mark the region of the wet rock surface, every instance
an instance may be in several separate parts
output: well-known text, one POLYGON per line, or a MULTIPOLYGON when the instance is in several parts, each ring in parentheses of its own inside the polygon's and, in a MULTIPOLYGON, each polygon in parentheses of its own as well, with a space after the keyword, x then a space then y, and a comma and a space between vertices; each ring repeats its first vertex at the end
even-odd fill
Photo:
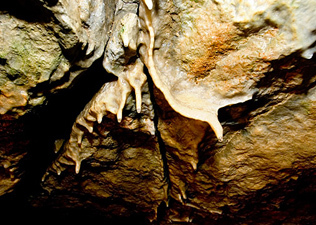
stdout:
POLYGON ((316 170, 316 99, 315 22, 314 1, 187 1, 117 1, 63 0, 55 1, 33 0, 27 6, 21 1, 0 4, 0 209, 7 217, 15 215, 30 221, 40 214, 55 221, 92 222, 154 224, 313 224, 316 218, 315 204, 316 170))
MULTIPOLYGON (((44 175, 42 185, 45 190, 51 193, 50 196, 59 196, 58 199, 63 195, 70 196, 74 193, 78 193, 75 208, 82 207, 88 207, 100 201, 106 203, 107 207, 103 209, 101 205, 98 208, 108 215, 113 216, 131 216, 135 213, 146 213, 151 220, 156 219, 157 209, 162 201, 167 201, 167 185, 164 173, 164 168, 157 137, 155 136, 154 115, 149 93, 145 92, 143 96, 143 111, 139 114, 135 113, 135 104, 127 104, 124 118, 121 123, 117 123, 115 115, 111 114, 107 115, 102 122, 94 127, 94 132, 84 136, 80 146, 80 151, 87 155, 87 159, 83 161, 79 174, 75 175, 74 167, 69 167, 59 175, 55 173, 54 166, 44 175), (92 198, 85 204, 81 203, 81 198, 92 198)), ((46 201, 36 203, 40 205, 56 204, 54 197, 46 201)), ((130 103, 135 103, 131 99, 130 103)), ((58 162, 64 162, 62 159, 58 162)), ((69 162, 65 159, 65 163, 69 162)), ((60 165, 66 167, 67 165, 60 165)))

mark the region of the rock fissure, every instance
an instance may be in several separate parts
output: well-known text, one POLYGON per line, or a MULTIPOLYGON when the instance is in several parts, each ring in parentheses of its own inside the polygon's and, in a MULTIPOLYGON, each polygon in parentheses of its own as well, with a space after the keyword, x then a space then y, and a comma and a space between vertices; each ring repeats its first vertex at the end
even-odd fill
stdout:
POLYGON ((154 89, 154 84, 151 78, 149 76, 147 80, 148 82, 149 90, 153 107, 154 115, 155 115, 153 119, 155 128, 155 135, 157 136, 159 147, 160 152, 163 164, 164 176, 165 181, 166 181, 168 186, 167 197, 168 198, 166 204, 167 206, 168 204, 169 199, 170 183, 169 170, 167 157, 166 153, 167 155, 165 144, 163 140, 159 131, 159 125, 158 127, 159 121, 159 114, 158 112, 159 108, 155 100, 154 89))

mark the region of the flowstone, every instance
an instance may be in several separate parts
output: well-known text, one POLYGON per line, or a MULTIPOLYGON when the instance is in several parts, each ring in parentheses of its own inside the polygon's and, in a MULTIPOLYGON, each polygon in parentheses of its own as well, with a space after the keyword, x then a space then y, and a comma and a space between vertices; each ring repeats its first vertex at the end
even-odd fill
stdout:
MULTIPOLYGON (((94 122, 101 123, 103 116, 110 112, 116 115, 118 122, 122 121, 124 107, 130 94, 134 89, 136 98, 136 111, 141 113, 141 91, 146 80, 145 65, 154 84, 161 92, 173 110, 188 118, 207 122, 213 130, 218 140, 223 142, 223 129, 218 119, 218 110, 223 107, 243 102, 252 99, 253 94, 258 91, 257 84, 269 70, 270 62, 299 49, 303 51, 302 55, 307 56, 312 49, 313 34, 304 31, 302 35, 309 38, 309 42, 303 44, 302 37, 296 35, 301 22, 293 22, 293 29, 288 26, 282 26, 281 22, 285 19, 285 13, 289 10, 296 10, 292 17, 294 21, 308 5, 313 5, 312 1, 300 4, 299 1, 290 5, 282 1, 260 2, 253 4, 247 1, 240 2, 237 8, 233 8, 235 3, 230 1, 186 2, 182 4, 160 1, 140 1, 139 6, 133 2, 124 2, 120 1, 117 6, 112 27, 112 34, 105 49, 103 65, 107 72, 114 74, 118 80, 105 84, 101 90, 85 108, 74 123, 70 139, 62 152, 64 157, 76 163, 76 173, 79 172, 81 161, 90 156, 80 151, 81 137, 87 132, 92 133, 94 122), (177 15, 176 19, 169 15, 170 11, 177 15), (180 23, 171 22, 178 19, 180 23)), ((79 18, 83 21, 89 19, 89 4, 80 6, 79 15, 88 15, 79 18)), ((53 166, 60 174, 60 163, 66 163, 59 157, 53 166)), ((66 25, 75 19, 63 20, 66 25)), ((314 27, 313 23, 309 19, 309 27, 314 27)), ((61 6, 65 4, 60 2, 61 6)))

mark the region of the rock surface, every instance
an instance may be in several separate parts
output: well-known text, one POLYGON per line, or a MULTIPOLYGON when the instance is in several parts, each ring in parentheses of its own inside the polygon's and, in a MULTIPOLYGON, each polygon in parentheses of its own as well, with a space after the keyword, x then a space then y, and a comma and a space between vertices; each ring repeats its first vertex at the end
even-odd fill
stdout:
MULTIPOLYGON (((156 219, 157 209, 162 201, 167 201, 167 184, 164 177, 164 170, 157 137, 155 136, 154 115, 147 87, 147 92, 143 92, 143 109, 140 115, 135 112, 135 101, 130 97, 129 102, 126 106, 125 116, 121 123, 117 123, 115 114, 109 113, 100 124, 94 126, 94 131, 83 136, 81 144, 76 143, 82 156, 88 159, 82 162, 83 164, 80 172, 76 177, 74 169, 70 167, 61 173, 61 169, 72 163, 61 153, 61 157, 65 157, 56 161, 64 164, 53 165, 52 170, 48 171, 43 180, 43 188, 58 198, 67 198, 71 197, 75 191, 78 195, 72 200, 75 204, 74 207, 88 207, 101 201, 108 205, 105 209, 100 205, 100 210, 111 216, 131 216, 135 213, 146 213, 151 220, 156 219), (80 202, 82 198, 89 199, 84 203, 80 202), (55 172, 57 169, 60 177, 55 172)), ((47 202, 45 201, 36 203, 42 205, 51 205, 56 203, 54 197, 47 202)), ((70 141, 68 145, 74 145, 70 141)))
POLYGON ((0 5, 0 203, 3 207, 7 204, 22 204, 16 214, 25 212, 31 217, 33 210, 43 210, 49 215, 68 215, 69 220, 97 214, 95 219, 106 218, 117 223, 124 218, 142 224, 169 224, 180 223, 203 224, 307 224, 315 221, 316 123, 316 64, 314 55, 316 39, 315 1, 286 1, 280 0, 258 1, 221 0, 207 1, 160 1, 64 0, 33 0, 27 5, 22 1, 16 0, 0 5))

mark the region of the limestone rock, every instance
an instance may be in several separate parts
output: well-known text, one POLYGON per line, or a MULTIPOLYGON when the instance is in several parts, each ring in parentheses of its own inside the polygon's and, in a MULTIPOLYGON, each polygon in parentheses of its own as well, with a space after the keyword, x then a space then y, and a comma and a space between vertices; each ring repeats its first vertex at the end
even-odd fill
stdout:
MULTIPOLYGON (((222 143, 216 143, 206 125, 186 119, 172 111, 165 101, 157 101, 162 113, 159 117, 159 129, 165 144, 170 180, 170 193, 172 197, 182 203, 180 209, 175 210, 171 206, 168 217, 173 221, 194 221, 198 224, 207 224, 200 219, 209 214, 210 219, 222 218, 223 214, 233 216, 253 224, 257 217, 269 213, 275 216, 266 222, 268 224, 285 219, 292 220, 291 212, 283 211, 287 201, 298 201, 290 196, 306 178, 313 185, 313 178, 308 178, 309 174, 314 174, 316 153, 314 144, 315 114, 315 80, 314 63, 303 60, 295 60, 291 57, 278 64, 279 69, 274 71, 270 76, 280 76, 276 79, 267 80, 265 85, 259 87, 260 92, 265 95, 257 95, 257 99, 231 109, 225 108, 230 112, 226 118, 225 135, 227 139, 222 143), (266 199, 258 205, 258 199, 266 199), (270 98, 269 102, 259 98, 270 98), (187 212, 184 217, 180 212, 187 212), (239 212, 246 215, 235 215, 239 212), (258 105, 253 112, 253 106, 258 105), (258 215, 254 213, 262 210, 258 215), (283 85, 285 79, 288 83, 283 85), (243 127, 236 130, 236 127, 243 127), (287 66, 291 63, 291 67, 287 66)), ((161 100, 161 93, 156 92, 156 98, 161 100)), ((312 195, 312 190, 307 192, 312 195)))
MULTIPOLYGON (((81 160, 85 159, 82 163, 82 167, 80 172, 75 178, 74 173, 74 168, 68 166, 75 163, 68 159, 76 157, 71 154, 79 154, 74 152, 65 153, 61 150, 59 158, 53 165, 45 176, 42 186, 51 193, 46 198, 42 197, 42 203, 38 201, 37 205, 47 204, 50 195, 59 197, 64 196, 71 196, 74 191, 81 194, 74 201, 74 208, 80 207, 81 198, 91 199, 86 202, 84 207, 91 207, 95 209, 97 203, 93 199, 98 199, 107 203, 107 208, 97 208, 109 216, 131 216, 131 213, 146 213, 146 217, 152 219, 156 219, 157 215, 157 209, 162 201, 167 201, 167 185, 165 181, 164 168, 157 137, 155 136, 154 115, 148 91, 145 86, 143 94, 143 104, 141 114, 136 114, 135 101, 131 95, 128 100, 123 120, 120 124, 116 121, 116 115, 109 112, 107 113, 100 124, 96 123, 93 126, 93 132, 84 134, 80 144, 75 139, 75 143, 69 142, 68 144, 72 146, 77 145, 76 149, 80 154, 81 160), (55 170, 59 170, 58 174, 55 170)), ((50 205, 56 204, 56 202, 51 202, 50 205)), ((66 144, 65 150, 69 151, 66 144)))
MULTIPOLYGON (((221 205, 241 205, 238 202, 238 196, 248 195, 253 192, 274 186, 284 184, 292 179, 297 180, 302 174, 302 168, 307 171, 315 167, 315 157, 316 157, 314 145, 314 114, 308 110, 313 110, 315 90, 311 89, 307 95, 290 95, 284 101, 275 106, 268 112, 258 116, 250 122, 249 126, 233 135, 224 147, 216 149, 213 157, 205 162, 197 176, 198 183, 204 183, 206 177, 214 177, 217 184, 225 184, 226 198, 213 205, 211 200, 203 201, 193 200, 196 204, 203 208, 208 209, 216 208, 221 205), (206 207, 202 202, 209 202, 206 207)), ((209 190, 202 195, 207 196, 207 192, 212 192, 209 190)), ((219 187, 216 187, 219 194, 220 195, 219 187)), ((210 184, 213 182, 206 182, 210 184)))
MULTIPOLYGON (((146 10, 145 6, 140 8, 140 15, 146 25, 148 32, 142 35, 155 41, 152 45, 152 57, 150 52, 140 49, 155 85, 161 90, 168 102, 175 111, 187 117, 208 122, 220 140, 222 137, 222 128, 217 119, 217 112, 219 108, 251 99, 253 94, 256 90, 256 84, 268 69, 269 61, 277 59, 283 55, 287 55, 295 51, 307 49, 303 55, 309 55, 313 48, 309 49, 315 40, 314 34, 310 31, 314 29, 316 25, 311 19, 314 12, 307 16, 308 29, 303 28, 302 24, 296 20, 306 8, 307 4, 312 9, 314 2, 310 0, 306 3, 296 2, 291 5, 280 1, 252 3, 243 0, 237 4, 232 1, 208 1, 196 2, 188 1, 171 3, 167 1, 157 1, 153 10, 146 10), (288 14, 286 10, 293 11, 293 23, 285 27, 281 27, 288 14), (271 9, 274 13, 263 14, 264 21, 256 17, 266 9, 271 9), (303 38, 297 35, 300 26, 306 32, 302 33, 303 38), (242 10, 249 12, 246 16, 242 10), (255 27, 251 24, 258 22, 255 27), (273 22, 267 23, 270 18, 273 22), (242 9, 240 14, 238 9, 242 9)), ((149 43, 145 41, 143 45, 149 47, 149 43)))
POLYGON ((1 37, 0 56, 0 83, 1 89, 0 104, 0 113, 3 114, 9 111, 16 111, 17 115, 23 115, 30 108, 34 106, 43 104, 48 94, 59 89, 67 88, 73 81, 77 77, 85 70, 91 66, 94 61, 101 57, 108 39, 114 13, 115 2, 113 1, 106 4, 102 1, 64 1, 56 2, 56 5, 45 1, 31 1, 27 7, 33 8, 38 11, 31 22, 19 18, 30 17, 27 13, 21 10, 24 5, 17 0, 10 3, 5 3, 0 9, 1 13, 0 24, 1 37), (14 3, 18 4, 15 9, 14 3))
POLYGON ((110 30, 114 14, 115 1, 108 1, 106 2, 102 0, 95 1, 87 0, 75 0, 77 1, 64 0, 58 1, 54 4, 50 4, 50 2, 40 0, 47 9, 51 11, 58 22, 56 27, 55 28, 59 35, 59 41, 64 49, 81 53, 77 46, 81 47, 85 55, 81 55, 77 58, 75 58, 77 65, 83 68, 87 68, 91 66, 91 64, 103 54, 104 48, 109 36, 108 34, 110 30))
POLYGON ((316 65, 314 56, 316 39, 315 0, 270 0, 266 1, 230 0, 196 1, 134 0, 30 0, 29 5, 19 0, 13 0, 0 5, 0 196, 16 190, 23 197, 21 206, 28 205, 32 210, 21 209, 32 217, 33 207, 56 213, 51 209, 97 212, 105 218, 141 218, 144 223, 170 224, 177 223, 204 224, 253 224, 259 221, 263 224, 307 224, 315 221, 316 153, 315 145, 316 95, 316 65), (66 117, 66 108, 73 106, 73 99, 59 105, 58 113, 49 107, 55 96, 63 96, 70 92, 80 101, 72 116, 66 117), (36 126, 45 121, 67 121, 68 126, 53 125, 49 122, 36 126), (87 79, 94 79, 98 90, 89 90, 87 79), (41 113, 46 110, 47 114, 44 120, 41 113), (38 142, 37 151, 31 148, 38 142), (36 178, 43 175, 43 181, 36 178), (37 139, 50 136, 44 140, 37 139), (34 184, 26 184, 31 180, 34 184))
POLYGON ((38 105, 43 103, 43 96, 30 97, 32 93, 31 89, 38 85, 49 81, 51 76, 63 66, 64 57, 58 43, 58 41, 54 35, 49 29, 48 25, 39 23, 32 24, 7 14, 0 14, 1 19, 0 28, 0 56, 1 60, 0 69, 0 85, 1 89, 0 102, 0 113, 4 114, 9 111, 16 110, 18 114, 23 114, 26 112, 22 109, 27 105, 38 105))
MULTIPOLYGON (((89 13, 86 23, 90 26, 84 30, 83 24, 79 24, 78 29, 88 32, 90 46, 85 51, 89 50, 89 56, 82 58, 82 51, 79 40, 77 30, 73 31, 68 29, 65 24, 57 23, 54 18, 60 18, 61 14, 53 14, 44 7, 37 1, 29 1, 27 5, 24 1, 15 0, 17 1, 3 2, 0 7, 0 107, 1 123, 8 125, 3 127, 3 132, 7 131, 5 127, 14 127, 18 124, 23 127, 25 126, 25 119, 20 120, 19 117, 31 112, 35 106, 42 106, 46 104, 46 98, 57 89, 61 89, 69 87, 73 80, 80 75, 81 72, 91 66, 93 62, 103 54, 105 44, 107 40, 107 33, 111 23, 111 19, 112 5, 101 2, 90 4, 89 13), (102 15, 108 19, 103 20, 99 20, 102 15), (105 16, 105 10, 109 11, 105 16)), ((17 169, 20 160, 22 160, 26 154, 28 140, 20 141, 20 133, 13 132, 9 142, 16 142, 21 144, 21 146, 13 145, 7 142, 5 135, 2 136, 1 147, 4 151, 3 157, 6 158, 3 163, 5 172, 3 182, 7 182, 8 185, 3 185, 1 189, 10 189, 16 184, 19 179, 13 175, 13 171, 17 169)), ((10 135, 9 130, 7 135, 10 135)))

